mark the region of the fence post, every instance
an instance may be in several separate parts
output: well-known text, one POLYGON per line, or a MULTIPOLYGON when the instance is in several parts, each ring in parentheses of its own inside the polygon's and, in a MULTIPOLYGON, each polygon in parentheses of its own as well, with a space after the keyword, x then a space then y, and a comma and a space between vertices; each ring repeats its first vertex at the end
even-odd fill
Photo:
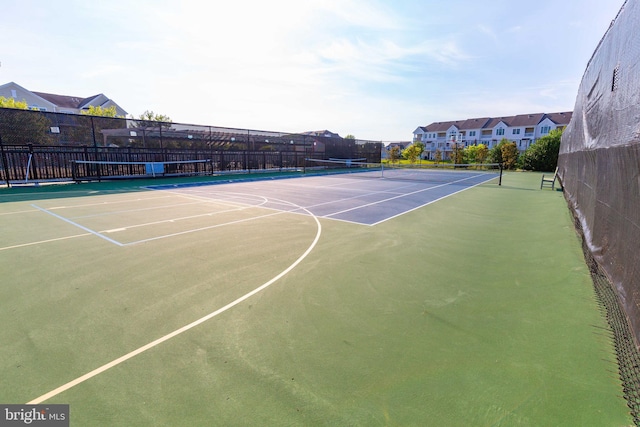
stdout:
POLYGON ((4 143, 3 145, 1 134, 0 136, 0 151, 2 159, 2 164, 5 177, 6 184, 10 189, 10 183, 8 166, 8 162, 6 156, 6 154, 4 148, 4 143))
MULTIPOLYGON (((91 116, 90 119, 92 132, 92 136, 95 153, 96 161, 100 161, 101 159, 99 155, 99 151, 96 138, 95 132, 95 128, 93 116, 91 116)), ((99 183, 101 180, 101 167, 99 163, 97 163, 96 166, 96 172, 99 183)))
POLYGON ((28 161, 25 179, 25 182, 29 176, 30 173, 32 173, 32 178, 37 180, 38 178, 39 180, 38 168, 36 164, 35 163, 35 159, 34 155, 33 144, 29 143, 31 144, 28 144, 29 154, 29 161, 28 161))

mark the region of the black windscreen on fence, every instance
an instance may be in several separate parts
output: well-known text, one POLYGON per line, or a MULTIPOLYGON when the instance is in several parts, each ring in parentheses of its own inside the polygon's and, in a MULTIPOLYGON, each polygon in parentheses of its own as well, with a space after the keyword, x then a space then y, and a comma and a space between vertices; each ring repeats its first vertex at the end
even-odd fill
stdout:
POLYGON ((640 0, 630 0, 625 3, 613 24, 605 34, 587 66, 579 89, 572 121, 564 132, 559 157, 559 170, 567 199, 579 217, 589 246, 595 258, 610 277, 633 327, 636 339, 640 340, 640 102, 638 95, 640 69, 640 45, 637 41, 640 30, 640 0))
POLYGON ((606 311, 607 320, 611 328, 624 394, 636 424, 640 425, 640 355, 638 348, 640 337, 640 98, 638 94, 640 75, 640 0, 627 0, 601 40, 587 66, 580 85, 572 118, 563 135, 558 162, 558 170, 567 200, 576 220, 577 227, 583 240, 585 256, 593 278, 596 294, 606 311))
POLYGON ((203 173, 200 162, 207 160, 210 173, 221 172, 304 168, 304 158, 364 158, 372 162, 380 162, 382 142, 346 139, 329 132, 288 133, 127 119, 0 108, 0 160, 1 180, 6 183, 45 180, 99 179, 111 177, 131 177, 147 175, 150 169, 155 177, 153 163, 164 163, 162 176, 169 175, 203 173), (104 167, 89 166, 89 161, 104 167))

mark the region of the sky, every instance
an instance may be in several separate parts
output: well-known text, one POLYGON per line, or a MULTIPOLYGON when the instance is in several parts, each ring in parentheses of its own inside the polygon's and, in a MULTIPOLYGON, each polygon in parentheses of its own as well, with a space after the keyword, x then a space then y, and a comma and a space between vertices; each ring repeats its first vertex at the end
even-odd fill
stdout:
POLYGON ((14 82, 32 91, 83 97, 104 93, 135 118, 148 110, 170 117, 173 122, 287 132, 325 130, 375 141, 409 141, 415 128, 435 122, 481 117, 496 117, 530 113, 572 111, 582 75, 594 50, 625 0, 247 0, 220 1, 116 0, 101 1, 73 0, 23 0, 3 4, 0 52, 0 84, 14 82))

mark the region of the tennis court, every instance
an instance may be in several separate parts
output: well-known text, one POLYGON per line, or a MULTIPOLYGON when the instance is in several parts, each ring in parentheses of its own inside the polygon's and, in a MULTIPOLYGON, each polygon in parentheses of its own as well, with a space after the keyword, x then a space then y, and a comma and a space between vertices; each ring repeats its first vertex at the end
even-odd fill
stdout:
POLYGON ((364 179, 344 174, 223 183, 196 179, 109 182, 0 190, 0 216, 3 221, 0 250, 3 285, 0 290, 0 374, 0 401, 7 403, 68 403, 74 425, 631 425, 616 375, 616 363, 606 324, 600 314, 568 210, 560 192, 536 191, 541 175, 509 173, 500 187, 494 174, 477 176, 425 182, 409 179, 364 179))
POLYGON ((374 225, 486 182, 497 181, 500 172, 466 171, 437 171, 430 170, 407 173, 403 171, 393 176, 388 172, 382 180, 378 171, 372 172, 368 171, 315 176, 311 173, 303 179, 267 180, 258 179, 248 183, 220 186, 213 188, 209 185, 189 184, 184 185, 176 184, 149 186, 150 189, 160 190, 207 199, 227 198, 245 204, 298 213, 308 213, 318 217, 334 219, 361 224, 374 225))

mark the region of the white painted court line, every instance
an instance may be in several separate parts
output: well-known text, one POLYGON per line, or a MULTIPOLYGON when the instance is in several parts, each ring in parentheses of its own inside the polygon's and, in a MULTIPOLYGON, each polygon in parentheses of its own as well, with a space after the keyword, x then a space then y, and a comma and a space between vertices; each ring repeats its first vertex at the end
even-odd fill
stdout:
MULTIPOLYGON (((253 196, 259 199, 261 203, 257 205, 244 205, 224 203, 235 208, 219 212, 209 213, 158 221, 98 231, 93 230, 87 227, 81 225, 71 219, 62 216, 52 212, 48 209, 43 208, 34 204, 30 205, 36 209, 32 212, 39 211, 44 212, 114 244, 121 247, 129 246, 182 235, 211 229, 259 219, 284 213, 285 211, 279 211, 275 213, 233 221, 225 223, 178 232, 126 243, 123 243, 106 236, 102 233, 110 234, 125 231, 129 229, 166 223, 190 219, 215 215, 223 213, 246 210, 252 208, 259 207, 267 203, 267 199, 261 196, 253 196)), ((196 204, 204 201, 209 202, 218 202, 218 200, 198 196, 186 197, 191 200, 197 200, 197 202, 187 204, 196 204)), ((100 206, 102 203, 96 204, 87 204, 82 206, 100 206)), ((154 208, 144 208, 139 210, 156 209, 154 208)), ((181 194, 169 191, 169 193, 181 195, 181 194)), ((171 206, 182 206, 186 204, 179 204, 171 206)), ((169 196, 157 197, 160 198, 165 198, 169 196)), ((132 210, 128 210, 124 212, 132 212, 132 210)), ((86 218, 84 217, 74 217, 77 218, 86 218)))
POLYGON ((93 233, 84 233, 81 234, 69 236, 38 241, 28 243, 20 244, 4 247, 0 247, 0 251, 13 249, 30 246, 46 243, 64 240, 80 237, 89 236, 93 233))
POLYGON ((197 192, 190 189, 184 189, 183 192, 178 189, 166 190, 168 189, 156 190, 152 189, 152 191, 159 191, 168 192, 177 196, 193 200, 197 200, 209 203, 217 203, 234 207, 257 207, 266 204, 266 199, 261 196, 248 195, 263 201, 257 205, 253 205, 242 202, 225 199, 219 199, 205 196, 208 194, 222 194, 226 195, 233 194, 244 194, 242 193, 236 193, 214 192, 210 193, 204 192, 205 195, 199 195, 197 192))
POLYGON ((201 202, 195 202, 187 203, 173 204, 142 208, 121 210, 116 211, 104 212, 89 215, 75 216, 70 217, 70 219, 79 219, 88 218, 103 217, 125 213, 141 212, 155 210, 186 206, 197 204, 201 204, 201 202))
POLYGON ((267 282, 223 307, 195 321, 164 336, 122 356, 94 370, 71 381, 27 403, 28 404, 38 404, 47 400, 61 393, 134 357, 197 326, 226 311, 237 305, 270 286, 290 272, 308 256, 314 248, 319 240, 322 232, 321 222, 312 212, 306 211, 315 220, 317 228, 316 236, 310 245, 303 254, 286 269, 267 282))
POLYGON ((280 215, 288 212, 284 211, 279 210, 279 211, 263 215, 228 222, 194 229, 158 236, 153 237, 145 239, 122 244, 122 246, 129 246, 163 239, 198 232, 212 229, 242 223, 265 218, 273 216, 280 215))
POLYGON ((167 219, 144 223, 130 225, 108 230, 101 230, 100 233, 105 233, 123 231, 130 229, 138 228, 157 225, 167 223, 172 223, 180 221, 198 218, 207 217, 233 212, 239 212, 250 209, 250 207, 242 208, 238 207, 233 209, 228 209, 221 211, 210 212, 201 214, 187 216, 167 219))
POLYGON ((375 223, 371 224, 371 226, 375 226, 408 213, 412 212, 423 207, 444 199, 459 193, 470 189, 483 184, 491 180, 489 180, 467 187, 461 189, 457 191, 443 196, 437 199, 430 201, 419 206, 417 206, 409 210, 405 211, 384 219, 375 223))
POLYGON ((104 235, 100 233, 83 226, 68 219, 54 213, 46 209, 39 207, 33 204, 31 206, 41 211, 61 220, 70 224, 87 232, 97 236, 109 242, 121 247, 125 245, 104 235))
MULTIPOLYGON (((157 197, 152 197, 141 199, 129 200, 128 202, 144 201, 156 199, 162 199, 169 198, 173 196, 177 196, 194 201, 189 203, 173 203, 165 205, 107 212, 89 215, 71 217, 71 219, 77 219, 97 217, 102 217, 112 215, 117 215, 123 213, 141 212, 146 211, 186 206, 205 203, 210 204, 216 203, 217 204, 233 207, 234 209, 221 212, 228 212, 245 209, 249 207, 255 207, 260 206, 266 203, 263 197, 257 197, 262 200, 258 205, 252 205, 242 204, 225 200, 209 198, 198 196, 192 196, 176 192, 165 190, 161 191, 168 191, 172 195, 157 197)), ((82 207, 91 206, 99 206, 106 205, 107 201, 105 203, 78 205, 82 207)), ((48 208, 49 210, 65 208, 73 208, 77 206, 66 206, 62 207, 48 208)), ((109 204, 123 203, 121 202, 114 202, 109 204)), ((183 218, 195 218, 195 216, 183 218)), ((203 216, 210 215, 205 213, 203 216)), ((183 219, 178 217, 176 220, 183 219)))
MULTIPOLYGON (((69 190, 65 189, 61 192, 57 193, 43 193, 42 196, 47 200, 47 196, 53 196, 50 198, 57 198, 54 196, 61 194, 75 194, 86 195, 98 193, 98 191, 76 190, 69 190)), ((34 193, 28 192, 27 193, 23 193, 3 194, 0 196, 0 200, 4 198, 30 197, 33 197, 34 193)))
POLYGON ((37 211, 36 209, 32 209, 30 210, 16 211, 12 212, 8 212, 0 213, 0 216, 6 216, 18 214, 22 214, 34 212, 38 212, 37 211))
MULTIPOLYGON (((57 206, 48 207, 47 210, 54 210, 69 209, 85 207, 100 206, 112 205, 117 204, 130 203, 138 201, 147 201, 151 200, 164 198, 168 198, 170 196, 163 196, 159 197, 153 197, 141 198, 139 197, 130 199, 126 198, 114 201, 107 201, 91 203, 72 204, 57 206)), ((114 195, 103 195, 110 197, 114 195)))
MULTIPOLYGON (((329 214, 328 214, 323 217, 329 218, 333 216, 352 211, 372 206, 393 200, 399 199, 411 195, 429 191, 435 189, 447 186, 471 179, 478 176, 474 176, 442 184, 427 188, 422 189, 392 197, 378 201, 365 204, 361 205, 351 208, 329 214)), ((474 187, 483 183, 481 183, 467 187, 443 197, 439 198, 441 199, 460 192, 474 187)), ((400 214, 392 217, 397 217, 403 214, 411 211, 417 208, 413 208, 412 210, 403 212, 400 214)), ((495 180, 495 177, 490 178, 495 180)))

